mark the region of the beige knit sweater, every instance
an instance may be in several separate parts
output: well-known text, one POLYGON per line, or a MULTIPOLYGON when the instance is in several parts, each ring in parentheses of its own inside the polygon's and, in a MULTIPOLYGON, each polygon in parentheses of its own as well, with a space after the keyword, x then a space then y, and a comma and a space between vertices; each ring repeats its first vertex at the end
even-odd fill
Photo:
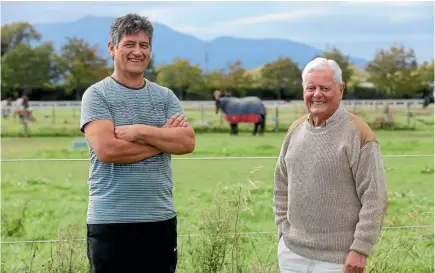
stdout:
POLYGON ((368 256, 379 235, 387 205, 386 182, 380 146, 373 132, 364 121, 340 107, 325 123, 321 128, 315 128, 307 116, 301 117, 290 126, 282 146, 275 170, 274 205, 275 221, 278 227, 278 235, 282 235, 287 248, 300 255, 315 260, 344 264, 347 254, 352 250, 368 256))

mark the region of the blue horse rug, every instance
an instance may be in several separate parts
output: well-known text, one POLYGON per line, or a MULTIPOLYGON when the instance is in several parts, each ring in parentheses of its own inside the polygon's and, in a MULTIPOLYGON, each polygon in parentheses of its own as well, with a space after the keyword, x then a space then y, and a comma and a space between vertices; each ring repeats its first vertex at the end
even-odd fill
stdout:
POLYGON ((264 116, 266 113, 266 109, 262 101, 257 97, 245 97, 241 98, 231 97, 223 97, 219 99, 220 107, 224 113, 224 117, 226 121, 233 124, 242 123, 256 123, 260 121, 262 115, 264 116))

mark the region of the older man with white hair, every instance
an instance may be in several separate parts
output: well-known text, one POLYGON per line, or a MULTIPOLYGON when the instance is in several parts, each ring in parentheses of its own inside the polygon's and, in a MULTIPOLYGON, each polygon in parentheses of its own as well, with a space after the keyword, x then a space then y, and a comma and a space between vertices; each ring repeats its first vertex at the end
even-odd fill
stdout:
POLYGON ((275 170, 274 183, 274 209, 275 219, 278 229, 278 259, 281 272, 316 273, 362 273, 366 266, 366 259, 378 239, 387 205, 386 181, 380 146, 373 131, 363 120, 342 108, 341 103, 345 85, 342 80, 342 71, 335 61, 322 58, 316 58, 305 66, 302 75, 304 102, 309 113, 298 119, 290 126, 283 142, 275 170))

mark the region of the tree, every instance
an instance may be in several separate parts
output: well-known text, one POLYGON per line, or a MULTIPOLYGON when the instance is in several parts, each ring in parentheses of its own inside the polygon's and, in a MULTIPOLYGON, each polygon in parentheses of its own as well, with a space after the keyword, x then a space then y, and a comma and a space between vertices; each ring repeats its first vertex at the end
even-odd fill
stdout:
POLYGON ((281 99, 281 93, 289 95, 296 90, 301 90, 302 79, 301 78, 301 72, 297 64, 293 62, 291 58, 281 58, 281 57, 277 60, 272 62, 265 65, 261 70, 261 79, 263 86, 270 89, 277 90, 277 99, 281 99))
POLYGON ((393 46, 388 50, 382 50, 378 51, 374 59, 367 65, 366 70, 369 74, 368 81, 372 82, 378 90, 384 91, 390 98, 404 98, 415 97, 417 91, 421 85, 418 74, 416 57, 413 49, 406 50, 403 46, 393 46))
POLYGON ((202 76, 202 71, 200 67, 196 65, 191 65, 188 60, 176 58, 172 64, 164 65, 157 68, 157 82, 162 85, 167 86, 172 89, 178 90, 180 100, 184 100, 184 92, 200 93, 205 87, 204 80, 202 76))
MULTIPOLYGON (((362 83, 364 86, 368 81, 368 77, 367 73, 364 69, 357 67, 354 63, 350 63, 348 67, 352 72, 352 74, 350 78, 346 83, 345 81, 346 86, 346 90, 344 94, 344 99, 359 98, 361 97, 363 91, 361 90, 366 90, 367 87, 361 87, 362 83)), ((373 94, 369 92, 365 92, 364 96, 365 95, 370 96, 368 97, 373 96, 373 94)))
POLYGON ((422 97, 424 97, 433 96, 434 90, 434 60, 433 60, 430 62, 425 61, 422 65, 418 67, 417 71, 418 79, 418 83, 419 81, 420 85, 418 88, 418 93, 422 94, 417 96, 422 97))
POLYGON ((342 76, 343 82, 348 83, 351 79, 353 72, 352 68, 350 66, 350 60, 349 62, 350 57, 346 55, 346 56, 338 49, 335 47, 331 47, 333 48, 327 48, 327 49, 322 55, 316 56, 318 57, 322 57, 336 61, 337 63, 340 67, 342 71, 342 76))
POLYGON ((32 25, 26 22, 16 22, 18 23, 7 24, 1 27, 1 56, 3 57, 6 52, 15 48, 22 44, 30 44, 31 41, 39 41, 41 37, 39 33, 36 31, 32 25))
POLYGON ((144 77, 149 80, 155 82, 157 78, 157 72, 155 66, 155 56, 153 55, 150 60, 148 65, 147 68, 144 73, 144 77))
POLYGON ((423 86, 433 86, 434 80, 434 60, 431 61, 433 62, 425 62, 420 66, 418 68, 419 81, 421 82, 423 86))
POLYGON ((8 90, 21 89, 27 93, 31 93, 33 89, 40 88, 44 85, 49 85, 51 82, 59 77, 55 64, 56 54, 52 42, 46 42, 36 48, 32 48, 29 44, 21 44, 13 48, 8 50, 6 54, 2 57, 2 87, 8 90))
POLYGON ((228 89, 235 91, 236 95, 240 96, 244 96, 245 94, 245 90, 250 88, 253 86, 254 82, 253 78, 251 75, 247 74, 245 69, 242 67, 242 63, 239 59, 233 63, 228 64, 229 70, 229 71, 225 85, 226 85, 228 89))
POLYGON ((219 70, 213 70, 208 72, 204 74, 205 85, 210 89, 215 90, 224 90, 229 88, 230 84, 227 75, 223 69, 219 70))
POLYGON ((62 72, 64 79, 65 92, 69 94, 75 90, 80 93, 91 85, 109 75, 110 71, 107 65, 107 60, 99 56, 98 55, 98 47, 96 46, 92 47, 82 39, 71 37, 67 37, 68 42, 61 47, 61 55, 58 61, 59 66, 62 72))

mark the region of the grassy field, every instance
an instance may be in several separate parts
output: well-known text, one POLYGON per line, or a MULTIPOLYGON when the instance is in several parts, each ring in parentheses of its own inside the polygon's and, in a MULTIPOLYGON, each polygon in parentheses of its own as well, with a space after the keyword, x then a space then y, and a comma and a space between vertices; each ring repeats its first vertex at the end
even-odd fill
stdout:
MULTIPOLYGON (((179 217, 179 272, 278 272, 276 257, 276 247, 277 241, 272 209, 274 159, 183 160, 176 156, 173 162, 174 182, 174 197, 179 217), (233 232, 250 232, 239 236, 228 234, 233 232)), ((85 219, 87 204, 87 192, 88 161, 2 162, 2 241, 69 239, 85 239, 85 219)), ((389 207, 383 227, 433 225, 434 219, 434 157, 388 157, 388 155, 434 154, 433 125, 419 125, 413 130, 401 130, 375 131, 382 146, 388 185, 389 207)), ((432 227, 417 229, 385 229, 369 260, 368 272, 393 272, 428 273, 434 271, 434 233, 432 227)), ((64 243, 2 244, 2 272, 87 272, 86 247, 84 240, 68 240, 64 243)), ((234 156, 277 156, 284 136, 283 132, 268 134, 262 137, 254 137, 247 132, 235 137, 219 133, 198 134, 196 150, 193 154, 185 157, 234 156)), ((88 150, 72 151, 71 142, 81 137, 67 137, 2 138, 2 159, 31 158, 88 158, 88 150)), ((76 121, 60 125, 61 118, 59 113, 56 125, 44 124, 53 131, 70 125, 71 130, 78 130, 76 121)), ((2 129, 13 131, 20 127, 11 121, 2 123, 2 129)), ((285 123, 289 124, 299 113, 285 113, 285 123)), ((433 117, 427 114, 422 117, 433 124, 433 117)), ((407 120, 402 115, 398 119, 407 120)))

